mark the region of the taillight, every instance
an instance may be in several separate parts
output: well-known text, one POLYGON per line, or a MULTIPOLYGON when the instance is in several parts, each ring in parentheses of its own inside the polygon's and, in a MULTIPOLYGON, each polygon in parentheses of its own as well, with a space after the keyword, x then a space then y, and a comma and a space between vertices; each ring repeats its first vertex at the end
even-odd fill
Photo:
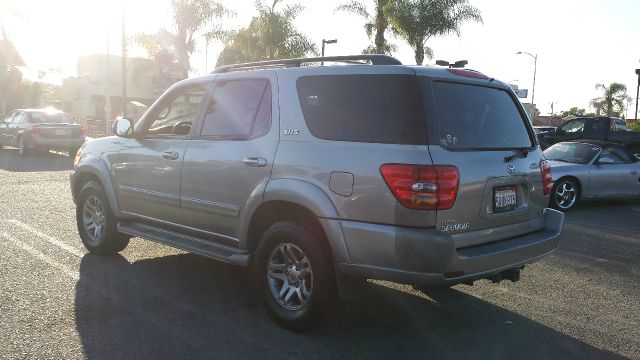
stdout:
POLYGON ((81 127, 83 126, 79 127, 79 134, 81 137, 85 135, 85 131, 83 127, 81 127))
POLYGON ((545 196, 549 196, 550 195, 552 191, 553 185, 552 181, 553 181, 551 173, 551 168, 547 161, 545 160, 544 160, 540 162, 540 166, 542 177, 543 187, 543 191, 545 196))
POLYGON ((39 134, 41 132, 41 128, 37 126, 33 126, 31 130, 31 133, 35 134, 39 134))
POLYGON ((456 75, 461 76, 480 79, 486 80, 490 78, 489 77, 477 71, 472 70, 454 69, 448 69, 449 72, 456 75))
POLYGON ((419 210, 445 210, 453 207, 456 199, 459 185, 459 171, 455 166, 445 165, 422 165, 400 164, 385 164, 380 167, 381 175, 393 194, 400 203, 408 208, 419 210))

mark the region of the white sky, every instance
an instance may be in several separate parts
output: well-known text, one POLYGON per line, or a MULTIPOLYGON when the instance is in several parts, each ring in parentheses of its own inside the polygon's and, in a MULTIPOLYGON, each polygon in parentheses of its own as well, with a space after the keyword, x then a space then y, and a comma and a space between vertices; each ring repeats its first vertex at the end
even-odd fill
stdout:
MULTIPOLYGON (((577 106, 588 109, 589 100, 600 95, 594 88, 596 83, 620 82, 627 85, 629 95, 635 98, 637 78, 633 71, 640 66, 640 0, 468 0, 481 10, 485 24, 468 24, 463 27, 461 38, 450 36, 433 39, 426 44, 434 50, 435 58, 451 61, 467 59, 470 67, 505 81, 512 81, 520 87, 531 89, 533 74, 533 60, 525 55, 515 55, 518 50, 539 55, 535 102, 544 114, 551 112, 550 103, 555 102, 555 112, 577 106)), ((75 75, 77 56, 106 52, 107 32, 111 39, 111 52, 120 54, 121 22, 121 1, 89 0, 0 0, 0 19, 27 64, 27 76, 35 77, 37 71, 62 66, 65 75, 75 75), (9 6, 22 11, 24 18, 20 19, 8 11, 9 6)), ((297 1, 307 8, 295 22, 301 31, 320 45, 321 39, 339 39, 337 44, 327 45, 326 55, 357 54, 370 43, 364 32, 362 20, 354 15, 332 12, 343 0, 285 0, 285 4, 297 1)), ((171 26, 169 0, 128 0, 126 6, 128 35, 143 32, 155 32, 160 26, 171 26)), ((239 15, 230 21, 237 26, 246 25, 255 13, 253 0, 222 0, 239 15)), ((412 50, 400 39, 390 39, 399 47, 394 55, 407 65, 415 63, 412 50)), ((195 74, 204 74, 205 65, 204 41, 192 56, 195 74)), ((220 48, 218 44, 209 44, 209 72, 213 68, 220 48)))

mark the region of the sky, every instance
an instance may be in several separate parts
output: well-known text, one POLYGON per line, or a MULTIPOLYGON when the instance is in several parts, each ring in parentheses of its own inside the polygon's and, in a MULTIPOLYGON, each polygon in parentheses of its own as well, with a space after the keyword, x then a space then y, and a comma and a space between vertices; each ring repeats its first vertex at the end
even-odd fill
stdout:
MULTIPOLYGON (((518 50, 538 55, 535 94, 535 102, 543 115, 550 114, 552 102, 556 113, 575 106, 589 110, 589 100, 600 95, 594 84, 617 82, 625 84, 635 101, 637 80, 634 70, 640 66, 640 0, 469 0, 470 4, 478 8, 483 16, 483 24, 469 23, 462 26, 460 38, 454 35, 430 39, 427 44, 434 52, 434 59, 425 62, 432 65, 437 58, 449 61, 468 60, 468 67, 528 90, 531 97, 534 68, 534 60, 526 55, 517 55, 518 50)), ((152 33, 161 27, 171 27, 170 0, 56 0, 0 0, 0 21, 27 64, 26 75, 34 79, 40 70, 61 69, 62 73, 49 75, 45 80, 59 82, 62 76, 74 76, 78 56, 106 52, 108 42, 111 53, 119 54, 121 50, 122 3, 125 7, 127 34, 152 33)), ((341 55, 358 54, 371 42, 365 35, 362 18, 333 10, 346 0, 284 0, 284 4, 299 3, 306 7, 295 23, 301 32, 320 45, 322 39, 338 39, 337 44, 327 45, 326 55, 341 55)), ((193 77, 212 70, 221 46, 215 43, 208 45, 208 62, 205 67, 205 44, 203 39, 192 56, 193 77)), ((231 27, 245 26, 256 13, 253 0, 221 0, 223 4, 236 11, 237 17, 228 21, 231 27)), ((415 64, 413 51, 401 38, 388 37, 399 49, 394 55, 405 64, 415 64)), ((130 55, 143 55, 139 49, 129 48, 130 55)), ((627 116, 633 118, 634 101, 627 116)))

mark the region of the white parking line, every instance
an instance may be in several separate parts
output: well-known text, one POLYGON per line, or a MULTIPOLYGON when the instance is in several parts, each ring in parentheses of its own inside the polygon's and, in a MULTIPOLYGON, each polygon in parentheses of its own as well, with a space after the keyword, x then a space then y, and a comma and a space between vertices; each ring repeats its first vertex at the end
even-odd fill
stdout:
POLYGON ((71 254, 78 257, 83 257, 85 253, 82 251, 46 234, 35 228, 25 223, 14 219, 9 220, 4 220, 4 221, 15 225, 39 237, 53 245, 54 245, 71 254))
POLYGON ((56 261, 50 257, 42 253, 30 246, 25 244, 24 243, 5 232, 0 232, 0 237, 4 238, 12 243, 17 247, 27 252, 31 255, 39 259, 53 267, 59 270, 64 274, 72 278, 77 281, 79 278, 79 272, 75 271, 68 267, 56 261))

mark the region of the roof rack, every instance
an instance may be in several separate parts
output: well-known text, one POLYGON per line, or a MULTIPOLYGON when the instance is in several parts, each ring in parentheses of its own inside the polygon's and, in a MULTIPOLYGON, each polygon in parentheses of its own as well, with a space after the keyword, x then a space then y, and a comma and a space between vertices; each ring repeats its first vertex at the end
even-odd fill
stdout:
POLYGON ((222 66, 214 70, 211 74, 222 73, 237 70, 280 67, 300 67, 303 63, 328 62, 339 62, 351 64, 364 64, 368 62, 372 65, 403 65, 400 61, 393 57, 387 55, 375 54, 365 54, 363 55, 342 56, 322 57, 302 58, 275 60, 264 61, 222 66))

